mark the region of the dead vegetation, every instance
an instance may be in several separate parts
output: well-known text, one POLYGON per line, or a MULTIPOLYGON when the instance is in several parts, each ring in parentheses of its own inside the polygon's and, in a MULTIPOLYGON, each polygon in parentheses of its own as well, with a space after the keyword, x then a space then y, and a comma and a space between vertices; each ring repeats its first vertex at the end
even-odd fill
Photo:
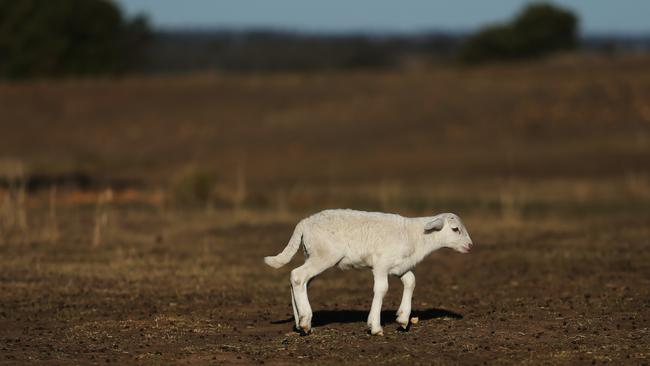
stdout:
MULTIPOLYGON (((138 79, 0 85, 0 156, 19 156, 0 162, 0 362, 249 364, 256 363, 287 364, 300 360, 315 363, 515 363, 520 364, 643 363, 648 361, 650 250, 650 199, 648 102, 650 98, 650 69, 645 58, 605 60, 562 59, 543 63, 466 69, 250 76, 210 75, 163 79, 138 79), (260 260, 284 247, 297 219, 328 206, 390 211, 411 215, 448 211, 460 213, 472 234, 477 250, 467 257, 441 250, 419 266, 414 310, 420 321, 406 333, 393 332, 389 323, 384 338, 371 338, 365 334, 366 298, 357 296, 359 289, 371 289, 371 278, 362 272, 329 272, 310 289, 316 332, 310 338, 292 335, 286 271, 271 271, 260 260), (89 179, 83 186, 52 178, 80 171, 89 179)), ((399 302, 399 282, 392 282, 384 309, 394 311, 399 302)))
POLYGON ((7 188, 1 198, 0 207, 0 237, 5 238, 15 234, 26 235, 28 231, 28 226, 26 200, 26 173, 24 164, 21 161, 13 159, 4 159, 0 161, 0 181, 4 182, 7 188))

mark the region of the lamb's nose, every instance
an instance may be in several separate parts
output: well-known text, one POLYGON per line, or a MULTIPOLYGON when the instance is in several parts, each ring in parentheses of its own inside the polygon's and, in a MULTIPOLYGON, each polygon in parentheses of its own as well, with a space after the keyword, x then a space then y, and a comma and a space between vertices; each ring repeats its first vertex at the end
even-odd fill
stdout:
POLYGON ((473 245, 474 244, 470 242, 470 243, 467 244, 467 248, 471 250, 473 245))

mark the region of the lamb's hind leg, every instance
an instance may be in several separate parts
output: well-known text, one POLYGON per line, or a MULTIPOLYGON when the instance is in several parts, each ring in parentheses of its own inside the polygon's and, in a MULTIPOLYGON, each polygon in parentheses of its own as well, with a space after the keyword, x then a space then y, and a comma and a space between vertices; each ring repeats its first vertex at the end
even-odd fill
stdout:
POLYGON ((311 333, 312 310, 308 300, 307 289, 308 282, 313 278, 338 262, 338 260, 330 257, 316 257, 312 256, 301 266, 295 269, 291 273, 291 286, 297 312, 298 320, 298 327, 306 334, 311 333))
POLYGON ((400 306, 397 312, 397 321, 403 329, 407 329, 409 322, 410 318, 412 297, 415 286, 415 275, 410 271, 400 277, 404 287, 403 294, 400 306))

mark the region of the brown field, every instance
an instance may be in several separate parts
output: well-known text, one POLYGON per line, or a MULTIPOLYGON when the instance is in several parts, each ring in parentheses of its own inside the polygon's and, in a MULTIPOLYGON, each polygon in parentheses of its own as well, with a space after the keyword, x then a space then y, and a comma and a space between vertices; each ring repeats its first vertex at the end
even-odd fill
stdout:
POLYGON ((631 57, 604 59, 568 56, 538 63, 380 72, 250 75, 210 75, 0 84, 0 326, 0 364, 46 363, 51 364, 288 364, 302 361, 319 364, 650 364, 650 57, 631 57), (402 333, 393 321, 401 293, 401 282, 393 278, 383 307, 384 337, 370 337, 364 326, 372 294, 371 272, 329 270, 309 287, 316 331, 305 338, 294 334, 288 284, 289 271, 302 261, 301 254, 280 271, 264 266, 261 257, 281 251, 299 218, 332 206, 420 215, 451 211, 463 216, 477 248, 468 256, 441 249, 416 267, 417 284, 413 309, 421 321, 402 333))

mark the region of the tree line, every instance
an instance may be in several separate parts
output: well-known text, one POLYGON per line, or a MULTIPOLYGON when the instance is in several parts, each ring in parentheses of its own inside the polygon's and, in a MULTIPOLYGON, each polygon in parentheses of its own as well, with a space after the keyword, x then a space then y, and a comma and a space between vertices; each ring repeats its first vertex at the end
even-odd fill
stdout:
POLYGON ((461 36, 438 33, 423 34, 416 36, 327 35, 264 31, 247 31, 241 32, 219 31, 209 32, 191 31, 185 32, 153 31, 144 16, 129 18, 112 2, 105 0, 0 0, 0 78, 11 79, 97 75, 114 75, 137 72, 151 73, 180 72, 199 69, 213 69, 231 71, 261 71, 378 68, 394 67, 414 59, 426 62, 450 62, 473 63, 543 57, 554 52, 572 50, 578 47, 578 19, 571 11, 546 3, 536 3, 528 6, 510 22, 488 26, 474 34, 461 36))

